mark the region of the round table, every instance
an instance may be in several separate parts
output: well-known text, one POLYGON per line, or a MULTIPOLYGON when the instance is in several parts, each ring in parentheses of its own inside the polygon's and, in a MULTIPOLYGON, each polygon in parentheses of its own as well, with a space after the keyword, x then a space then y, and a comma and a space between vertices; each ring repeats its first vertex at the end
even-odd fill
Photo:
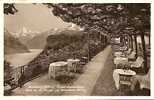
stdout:
POLYGON ((116 69, 116 73, 117 72, 120 74, 128 75, 132 75, 132 76, 136 75, 136 72, 131 70, 120 69, 116 69))
POLYGON ((49 66, 49 70, 48 75, 49 73, 49 80, 51 77, 52 76, 55 80, 57 72, 61 70, 62 70, 66 71, 67 69, 67 64, 69 63, 62 61, 58 61, 60 62, 55 62, 50 64, 49 66))
POLYGON ((67 60, 68 64, 68 69, 69 71, 72 70, 75 72, 77 71, 77 68, 79 65, 80 60, 78 59, 69 59, 67 60))
POLYGON ((128 58, 124 57, 115 57, 114 59, 114 63, 117 69, 118 64, 128 64, 128 58))
POLYGON ((119 89, 120 85, 120 80, 121 82, 120 78, 120 75, 123 75, 131 77, 137 74, 136 73, 136 72, 131 70, 119 69, 115 69, 113 72, 113 80, 114 78, 116 88, 119 89))

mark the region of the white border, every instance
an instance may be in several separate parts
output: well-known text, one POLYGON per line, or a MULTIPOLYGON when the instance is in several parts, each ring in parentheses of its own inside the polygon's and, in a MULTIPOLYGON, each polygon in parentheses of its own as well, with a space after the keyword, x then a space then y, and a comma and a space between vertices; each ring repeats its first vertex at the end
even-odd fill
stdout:
POLYGON ((4 63, 3 56, 4 58, 3 53, 4 55, 3 50, 4 52, 3 47, 4 46, 3 43, 4 45, 3 41, 4 43, 3 36, 3 32, 4 34, 3 29, 3 24, 4 26, 3 22, 4 24, 3 19, 3 5, 4 4, 0 3, 0 17, 1 15, 0 20, 0 27, 1 25, 0 30, 0 51, 1 49, 0 54, 0 67, 1 65, 0 70, 0 91, 1 89, 0 94, 3 94, 3 61, 4 63))
POLYGON ((152 27, 153 27, 153 23, 154 13, 153 14, 154 8, 154 2, 153 4, 152 0, 0 0, 0 51, 0 66, 1 64, 0 71, 0 99, 3 100, 28 100, 26 99, 31 100, 37 99, 40 100, 44 99, 51 100, 51 99, 56 100, 54 99, 70 100, 89 99, 153 99, 154 97, 154 78, 153 79, 152 77, 154 77, 154 68, 153 67, 154 63, 152 62, 153 60, 153 54, 154 52, 152 52, 153 50, 154 44, 153 46, 154 40, 154 38, 152 33, 154 33, 152 27), (4 62, 3 58, 4 54, 3 56, 3 34, 4 20, 3 7, 3 3, 151 3, 151 91, 151 96, 7 96, 3 96, 3 60, 4 62))

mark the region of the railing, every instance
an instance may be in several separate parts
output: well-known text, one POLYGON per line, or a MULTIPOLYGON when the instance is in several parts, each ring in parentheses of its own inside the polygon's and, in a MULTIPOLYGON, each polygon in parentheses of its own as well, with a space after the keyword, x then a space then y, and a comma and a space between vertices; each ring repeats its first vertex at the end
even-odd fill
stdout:
MULTIPOLYGON (((20 86, 21 85, 22 85, 31 80, 39 76, 39 74, 43 73, 45 70, 45 69, 42 69, 42 70, 38 67, 36 66, 38 66, 38 62, 34 63, 31 63, 33 64, 29 66, 29 65, 18 66, 18 67, 11 69, 13 70, 9 73, 13 79, 14 80, 12 80, 8 83, 11 85, 12 89, 14 89, 20 86), (29 68, 32 66, 35 66, 33 68, 29 68)), ((43 61, 46 61, 44 60, 42 60, 42 65, 43 63, 43 61)), ((45 68, 47 69, 49 68, 45 68)))

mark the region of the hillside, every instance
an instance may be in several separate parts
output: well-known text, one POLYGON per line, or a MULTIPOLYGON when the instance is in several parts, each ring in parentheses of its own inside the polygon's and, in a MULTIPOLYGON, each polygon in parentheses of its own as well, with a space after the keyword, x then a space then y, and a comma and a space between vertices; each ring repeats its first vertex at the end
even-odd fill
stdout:
POLYGON ((4 36, 4 53, 6 54, 19 53, 29 52, 28 48, 23 44, 18 40, 20 39, 15 38, 6 30, 5 29, 4 36))
POLYGON ((25 75, 27 79, 37 75, 45 70, 47 70, 49 66, 50 63, 57 61, 65 61, 70 58, 76 58, 80 59, 84 57, 87 57, 88 59, 88 54, 90 54, 90 59, 98 53, 103 50, 103 48, 108 44, 106 43, 102 43, 102 42, 99 38, 97 34, 98 33, 93 34, 89 34, 90 36, 89 40, 88 38, 88 34, 82 31, 67 31, 69 30, 61 32, 61 34, 56 34, 48 36, 46 42, 47 40, 47 42, 43 51, 27 65, 29 66, 26 70, 25 75), (89 47, 88 45, 89 42, 89 47), (35 71, 38 70, 37 72, 35 71), (29 74, 26 74, 27 73, 29 74))
POLYGON ((35 36, 27 41, 25 44, 26 44, 28 48, 35 49, 43 49, 44 48, 46 44, 46 40, 48 37, 48 36, 52 35, 51 36, 59 34, 63 34, 67 33, 68 35, 71 34, 77 34, 81 31, 76 30, 62 29, 57 30, 51 29, 47 31, 35 36))
POLYGON ((46 43, 46 39, 49 35, 54 34, 55 34, 55 32, 52 28, 51 30, 49 30, 45 32, 43 32, 37 35, 30 39, 27 39, 27 41, 25 41, 25 45, 26 44, 28 48, 33 49, 43 49, 45 47, 46 43))

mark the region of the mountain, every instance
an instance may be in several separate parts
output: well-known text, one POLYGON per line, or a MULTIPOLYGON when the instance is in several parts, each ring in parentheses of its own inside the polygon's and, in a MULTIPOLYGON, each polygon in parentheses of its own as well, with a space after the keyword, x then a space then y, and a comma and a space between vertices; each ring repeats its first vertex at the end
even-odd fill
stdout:
POLYGON ((27 42, 33 38, 33 37, 39 35, 37 34, 41 34, 39 32, 35 31, 30 31, 32 30, 25 28, 27 27, 24 27, 17 32, 10 33, 14 36, 14 37, 19 39, 21 42, 22 43, 26 45, 27 42))
POLYGON ((4 34, 4 52, 5 54, 20 53, 29 52, 28 48, 23 44, 20 42, 18 38, 16 38, 13 36, 5 29, 4 34))
POLYGON ((16 32, 13 32, 10 34, 15 35, 13 36, 18 38, 25 37, 31 37, 31 38, 35 36, 41 32, 35 31, 31 31, 33 30, 28 29, 25 27, 24 27, 16 32))
POLYGON ((15 38, 18 38, 21 43, 26 45, 29 49, 42 49, 44 48, 46 43, 46 38, 50 35, 57 34, 68 33, 66 34, 71 34, 75 33, 72 31, 82 31, 82 29, 76 25, 75 24, 71 24, 67 27, 59 29, 57 28, 51 28, 51 29, 44 32, 31 31, 31 30, 25 27, 24 27, 19 30, 17 31, 19 32, 11 33, 15 38))
POLYGON ((24 43, 28 45, 26 46, 31 49, 40 49, 44 48, 44 47, 46 43, 46 39, 49 35, 58 33, 58 30, 52 29, 49 30, 45 32, 43 32, 35 36, 27 41, 24 41, 27 43, 24 43))
POLYGON ((73 24, 65 28, 60 29, 56 28, 53 28, 45 32, 42 32, 42 33, 35 36, 26 42, 26 43, 28 47, 28 48, 35 49, 43 49, 45 46, 47 37, 51 35, 64 34, 62 33, 66 34, 64 33, 69 34, 76 34, 78 31, 78 34, 80 30, 80 33, 82 29, 77 26, 73 24))
POLYGON ((29 68, 29 72, 27 69, 28 72, 24 72, 29 74, 25 75, 27 77, 34 74, 30 73, 30 71, 32 71, 36 72, 36 69, 40 69, 40 71, 47 70, 51 62, 52 63, 58 61, 67 61, 67 59, 74 58, 80 59, 82 61, 83 59, 86 63, 87 60, 82 58, 88 58, 90 59, 105 48, 105 46, 102 41, 101 43, 100 37, 98 37, 99 33, 94 33, 96 34, 91 33, 83 32, 85 31, 71 30, 66 29, 56 34, 53 34, 47 37, 47 42, 45 46, 45 47, 41 53, 28 64, 29 68), (90 35, 89 37, 87 36, 90 35), (42 63, 39 63, 40 62, 42 63))

